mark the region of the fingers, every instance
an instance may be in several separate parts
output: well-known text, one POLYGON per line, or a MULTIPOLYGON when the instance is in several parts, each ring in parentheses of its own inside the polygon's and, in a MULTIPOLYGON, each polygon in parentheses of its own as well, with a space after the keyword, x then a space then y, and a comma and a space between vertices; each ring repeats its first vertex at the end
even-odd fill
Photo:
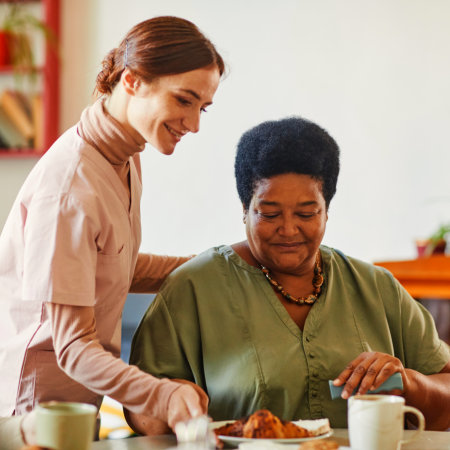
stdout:
POLYGON ((177 382, 181 384, 187 385, 191 387, 196 391, 200 398, 200 402, 202 409, 202 411, 207 411, 209 402, 209 398, 205 392, 201 387, 194 383, 190 381, 181 379, 173 379, 174 382, 177 382))
MULTIPOLYGON (((202 395, 200 395, 198 390, 189 385, 183 385, 175 391, 170 398, 168 408, 168 424, 173 430, 175 425, 175 424, 181 421, 186 421, 190 419, 207 413, 207 403, 202 395)), ((207 399, 206 393, 202 392, 207 399)))
POLYGON ((400 361, 396 358, 387 354, 376 352, 364 352, 351 362, 339 376, 334 380, 333 384, 337 386, 345 385, 341 396, 345 399, 349 398, 354 392, 361 395, 378 388, 392 375, 397 372, 402 372, 404 369, 400 361))
POLYGON ((343 372, 341 372, 338 376, 332 383, 336 386, 340 386, 346 383, 347 381, 354 372, 359 363, 364 360, 366 353, 362 353, 354 360, 349 363, 346 367, 343 372))

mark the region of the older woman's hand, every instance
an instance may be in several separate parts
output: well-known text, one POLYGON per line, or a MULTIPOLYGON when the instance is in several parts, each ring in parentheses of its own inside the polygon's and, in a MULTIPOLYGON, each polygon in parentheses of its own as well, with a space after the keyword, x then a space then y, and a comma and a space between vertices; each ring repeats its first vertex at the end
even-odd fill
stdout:
MULTIPOLYGON (((363 352, 355 359, 348 364, 344 371, 343 370, 333 382, 334 386, 341 386, 345 384, 342 394, 342 398, 346 399, 350 397, 357 387, 357 394, 364 394, 371 390, 377 389, 383 383, 392 375, 397 372, 401 373, 404 385, 406 380, 405 368, 399 359, 388 354, 377 352, 363 352)), ((388 393, 395 395, 402 395, 404 392, 397 389, 388 393)))

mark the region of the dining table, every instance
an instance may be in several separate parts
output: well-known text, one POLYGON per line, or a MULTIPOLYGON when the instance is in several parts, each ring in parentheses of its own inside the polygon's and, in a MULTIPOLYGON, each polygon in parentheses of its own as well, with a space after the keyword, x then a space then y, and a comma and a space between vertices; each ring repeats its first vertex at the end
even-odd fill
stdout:
MULTIPOLYGON (((160 436, 143 436, 124 439, 109 440, 97 441, 92 444, 92 450, 158 450, 174 448, 177 444, 175 436, 171 435, 164 435, 160 436)), ((403 444, 401 450, 450 450, 450 432, 440 431, 423 431, 417 439, 409 443, 403 444)), ((348 429, 333 429, 333 435, 325 440, 334 440, 343 448, 349 448, 348 429)), ((416 432, 413 430, 404 430, 404 440, 409 438, 416 432)))

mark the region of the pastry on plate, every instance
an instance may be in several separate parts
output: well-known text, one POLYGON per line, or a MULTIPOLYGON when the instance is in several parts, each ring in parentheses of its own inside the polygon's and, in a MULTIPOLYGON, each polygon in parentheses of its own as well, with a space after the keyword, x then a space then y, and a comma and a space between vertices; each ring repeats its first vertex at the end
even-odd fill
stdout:
POLYGON ((282 420, 267 410, 262 409, 257 411, 251 415, 229 423, 214 429, 215 435, 249 438, 276 439, 285 439, 302 438, 320 435, 330 431, 328 419, 323 419, 327 422, 321 422, 318 426, 314 427, 311 423, 316 421, 307 421, 308 429, 300 425, 301 421, 294 422, 282 420))

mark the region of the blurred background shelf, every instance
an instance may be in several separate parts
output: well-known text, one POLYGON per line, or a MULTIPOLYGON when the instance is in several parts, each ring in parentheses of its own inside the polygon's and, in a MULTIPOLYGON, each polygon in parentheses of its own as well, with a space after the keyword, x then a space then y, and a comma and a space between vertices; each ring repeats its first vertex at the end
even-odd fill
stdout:
POLYGON ((414 298, 422 304, 432 315, 436 325, 439 335, 450 346, 450 256, 443 254, 409 260, 389 261, 377 262, 374 264, 387 268, 409 293, 414 298))
POLYGON ((376 262, 375 264, 388 269, 410 294, 413 297, 417 299, 426 298, 432 298, 446 300, 450 299, 450 256, 442 255, 435 255, 430 257, 418 258, 413 260, 393 261, 376 262))
POLYGON ((0 159, 9 159, 13 158, 17 159, 21 159, 38 158, 42 156, 44 152, 40 152, 36 149, 17 149, 9 148, 7 149, 0 149, 0 159))
MULTIPOLYGON (((35 30, 26 31, 29 41, 34 60, 32 64, 17 63, 0 59, 0 99, 5 92, 22 94, 29 99, 30 107, 24 107, 34 128, 33 136, 25 134, 25 143, 12 139, 5 139, 12 123, 6 123, 6 119, 0 117, 0 159, 14 158, 15 159, 38 158, 51 146, 58 136, 59 124, 59 97, 60 79, 58 49, 60 14, 60 0, 34 0, 10 1, 0 0, 0 34, 6 34, 8 40, 11 34, 24 33, 22 29, 15 29, 11 16, 11 8, 15 8, 22 17, 31 17, 36 18, 30 21, 35 30)), ((5 51, 11 53, 14 46, 8 44, 5 51)), ((13 116, 8 115, 14 125, 20 130, 13 116)), ((2 49, 0 44, 0 57, 2 49)))

